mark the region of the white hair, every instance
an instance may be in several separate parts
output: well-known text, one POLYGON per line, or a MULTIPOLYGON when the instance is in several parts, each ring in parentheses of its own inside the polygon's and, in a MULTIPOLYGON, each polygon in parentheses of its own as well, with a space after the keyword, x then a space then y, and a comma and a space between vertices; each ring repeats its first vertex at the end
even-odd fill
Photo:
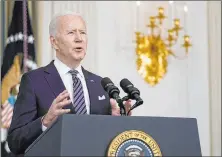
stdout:
POLYGON ((74 12, 70 11, 63 11, 65 12, 61 12, 53 16, 52 20, 50 21, 49 28, 49 35, 51 36, 55 36, 56 34, 57 29, 58 17, 67 15, 71 15, 78 16, 82 18, 84 22, 86 22, 81 14, 79 13, 74 12))

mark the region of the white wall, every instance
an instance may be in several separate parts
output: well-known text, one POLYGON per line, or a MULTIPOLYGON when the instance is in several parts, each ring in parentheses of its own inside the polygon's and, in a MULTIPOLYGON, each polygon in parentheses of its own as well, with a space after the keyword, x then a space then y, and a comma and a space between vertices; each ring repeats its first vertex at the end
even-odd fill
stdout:
POLYGON ((209 31, 208 33, 209 37, 209 52, 210 64, 209 68, 210 74, 210 104, 211 102, 210 110, 211 120, 210 118, 211 124, 211 136, 212 134, 211 143, 211 152, 213 156, 221 156, 221 2, 219 1, 211 1, 207 3, 209 4, 208 9, 209 31))
POLYGON ((38 25, 39 31, 38 38, 39 40, 38 45, 39 49, 38 58, 38 62, 40 66, 44 66, 48 64, 54 57, 55 55, 51 47, 49 39, 49 31, 48 29, 50 21, 53 15, 65 9, 72 10, 82 13, 84 17, 87 22, 88 30, 87 29, 88 35, 89 33, 88 39, 90 42, 88 46, 88 53, 85 59, 83 65, 87 64, 88 69, 91 70, 95 71, 96 62, 95 59, 91 59, 96 57, 96 49, 95 44, 96 46, 96 40, 94 40, 94 37, 97 36, 96 31, 96 23, 94 23, 94 19, 96 19, 96 2, 94 1, 90 2, 64 1, 42 1, 38 3, 38 6, 40 15, 38 21, 38 25))
MULTIPOLYGON (((61 9, 69 9, 82 11, 88 21, 89 37, 89 49, 84 66, 94 72, 102 76, 107 76, 111 78, 115 84, 119 86, 119 81, 126 76, 141 92, 141 96, 144 100, 145 104, 139 108, 135 109, 133 115, 144 116, 160 116, 183 117, 192 117, 197 118, 202 151, 202 155, 206 156, 210 156, 210 142, 209 119, 209 98, 208 67, 208 37, 207 31, 208 27, 207 22, 207 2, 187 2, 188 7, 187 28, 188 32, 191 36, 193 46, 189 53, 188 59, 183 60, 169 59, 169 63, 168 72, 164 79, 155 87, 151 87, 141 79, 136 70, 136 66, 135 62, 136 58, 133 45, 134 36, 133 32, 136 26, 135 21, 136 21, 135 14, 136 3, 127 1, 121 2, 102 1, 100 2, 61 2, 56 1, 52 2, 41 2, 43 15, 41 24, 42 28, 41 53, 41 65, 46 65, 53 57, 48 40, 48 26, 50 19, 53 14, 61 9)), ((168 1, 163 2, 159 1, 154 2, 148 1, 143 3, 140 14, 140 26, 141 30, 145 31, 144 23, 152 14, 156 14, 156 7, 161 5, 168 8, 168 1)), ((179 8, 178 11, 183 22, 183 15, 179 8)), ((182 54, 182 51, 176 47, 176 52, 182 54)), ((179 2, 180 8, 183 2, 179 2)), ((121 96, 125 95, 122 91, 121 96)))

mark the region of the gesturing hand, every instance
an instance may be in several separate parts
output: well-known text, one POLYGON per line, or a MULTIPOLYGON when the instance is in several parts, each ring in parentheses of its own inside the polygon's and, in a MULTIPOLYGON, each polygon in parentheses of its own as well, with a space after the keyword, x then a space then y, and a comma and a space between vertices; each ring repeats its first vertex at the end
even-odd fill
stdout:
MULTIPOLYGON (((110 101, 112 111, 112 115, 115 116, 120 116, 120 109, 115 99, 111 98, 110 101)), ((132 105, 131 100, 127 100, 129 101, 126 101, 123 103, 125 107, 126 111, 127 114, 130 109, 132 105)), ((130 111, 129 114, 130 117, 132 115, 132 111, 130 111)))
POLYGON ((70 104, 71 103, 71 99, 69 99, 69 94, 67 90, 64 91, 58 95, 56 99, 55 98, 47 113, 43 118, 42 120, 42 124, 46 127, 50 126, 58 117, 59 116, 70 112, 70 109, 63 109, 64 106, 65 108, 65 106, 70 104))

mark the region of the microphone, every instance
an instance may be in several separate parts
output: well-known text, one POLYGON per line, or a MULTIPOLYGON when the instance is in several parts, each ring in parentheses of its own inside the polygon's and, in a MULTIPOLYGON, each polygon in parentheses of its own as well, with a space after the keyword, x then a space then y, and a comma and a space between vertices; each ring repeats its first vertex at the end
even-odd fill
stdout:
POLYGON ((116 100, 120 108, 121 115, 123 115, 124 114, 125 116, 125 106, 124 108, 123 102, 119 95, 120 91, 119 90, 110 79, 111 78, 106 77, 101 80, 101 84, 104 89, 108 94, 110 98, 112 98, 116 100))
POLYGON ((127 99, 131 99, 136 100, 136 102, 132 107, 128 113, 135 108, 142 104, 143 104, 143 100, 140 97, 140 91, 136 88, 134 86, 128 79, 125 78, 120 81, 120 85, 124 92, 128 94, 127 99))

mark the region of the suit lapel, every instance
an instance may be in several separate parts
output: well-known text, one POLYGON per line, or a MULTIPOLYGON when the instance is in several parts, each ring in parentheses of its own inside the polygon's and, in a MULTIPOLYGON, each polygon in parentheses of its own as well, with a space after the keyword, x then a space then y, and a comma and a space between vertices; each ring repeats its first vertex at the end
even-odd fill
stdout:
POLYGON ((90 103, 90 113, 95 113, 97 109, 98 100, 96 99, 97 97, 95 90, 96 89, 98 88, 96 82, 90 73, 82 67, 82 70, 85 78, 88 91, 89 95, 90 103))
MULTIPOLYGON (((46 66, 44 72, 45 70, 45 78, 47 81, 51 89, 54 94, 55 98, 62 92, 66 89, 60 76, 55 66, 54 65, 53 61, 48 65, 46 66)), ((71 104, 66 106, 65 108, 67 109, 71 109, 72 114, 73 113, 75 112, 73 107, 72 102, 71 104)))

